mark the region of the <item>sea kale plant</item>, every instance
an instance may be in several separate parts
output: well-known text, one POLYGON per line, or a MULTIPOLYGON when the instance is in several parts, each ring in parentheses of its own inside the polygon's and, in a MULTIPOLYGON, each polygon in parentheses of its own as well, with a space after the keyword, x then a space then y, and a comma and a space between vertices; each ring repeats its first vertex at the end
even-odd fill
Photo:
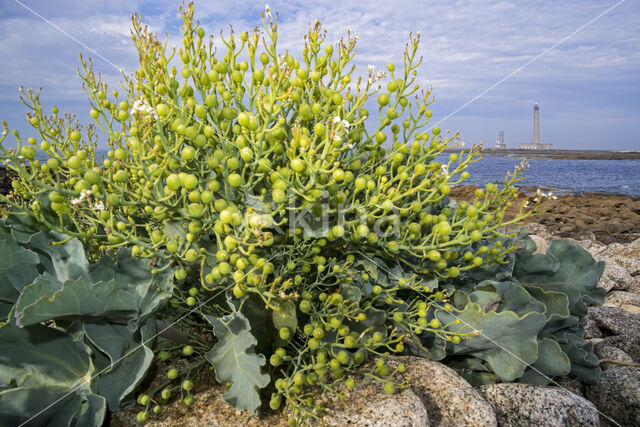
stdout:
MULTIPOLYGON (((322 401, 337 396, 364 377, 378 380, 389 394, 402 385, 383 361, 386 354, 412 354, 446 361, 475 382, 526 380, 595 368, 582 338, 583 297, 595 302, 601 297, 594 289, 602 267, 584 254, 552 246, 551 255, 533 255, 523 240, 502 230, 539 210, 538 202, 507 219, 523 169, 518 167, 500 186, 491 183, 476 191, 473 200, 456 202, 448 198, 451 188, 468 178, 467 166, 481 158, 480 147, 442 157, 444 150, 461 146, 459 136, 430 125, 432 93, 416 84, 419 36, 410 36, 398 68, 390 62, 383 73, 370 66, 362 75, 353 65, 357 37, 349 34, 334 45, 325 43, 325 33, 318 21, 309 27, 300 59, 278 48, 277 21, 268 10, 263 16, 264 30, 221 35, 215 44, 193 18, 193 6, 181 8, 183 46, 169 49, 134 16, 132 37, 141 65, 132 75, 123 74, 122 91, 110 90, 85 59, 80 71, 95 123, 83 128, 72 115, 44 114, 37 91, 23 92, 29 120, 39 137, 24 140, 14 131, 18 149, 2 149, 2 163, 15 174, 12 194, 1 201, 11 207, 4 232, 30 253, 19 262, 42 265, 28 278, 18 264, 7 263, 2 291, 2 317, 10 324, 0 330, 16 347, 45 340, 47 333, 76 344, 78 365, 53 392, 48 379, 29 385, 18 373, 35 367, 14 362, 15 369, 2 373, 0 399, 25 387, 38 387, 53 396, 84 378, 87 383, 74 391, 75 407, 64 412, 89 423, 87 404, 116 410, 134 403, 130 396, 151 365, 149 354, 153 350, 163 378, 159 386, 138 395, 140 422, 174 398, 192 405, 194 381, 211 365, 219 382, 230 384, 223 398, 237 409, 253 411, 266 401, 274 411, 284 403, 291 424, 322 417, 322 401), (67 268, 56 270, 50 259, 70 244, 86 260, 76 267, 74 255, 63 255, 67 268), (51 237, 47 245, 24 234, 18 238, 12 224, 25 224, 51 237), (573 284, 576 258, 589 273, 588 280, 573 284), (111 147, 106 159, 95 155, 99 140, 111 147), (135 358, 135 363, 121 364, 123 358, 135 358), (364 363, 378 355, 378 363, 364 363)), ((18 420, 38 411, 26 404, 12 406, 18 420)))

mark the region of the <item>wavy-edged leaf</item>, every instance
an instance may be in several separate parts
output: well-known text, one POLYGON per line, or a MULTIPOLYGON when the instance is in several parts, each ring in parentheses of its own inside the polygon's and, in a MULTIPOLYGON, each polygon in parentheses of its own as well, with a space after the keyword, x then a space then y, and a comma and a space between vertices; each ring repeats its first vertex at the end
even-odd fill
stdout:
POLYGON ((54 279, 47 275, 43 275, 33 284, 26 287, 24 292, 17 301, 14 314, 17 325, 24 326, 38 323, 42 321, 63 318, 72 318, 80 316, 101 317, 128 317, 133 323, 133 330, 137 329, 136 325, 143 318, 156 310, 158 306, 170 297, 172 286, 171 271, 151 275, 151 269, 145 261, 132 258, 124 251, 120 251, 118 262, 114 264, 103 260, 91 274, 108 280, 95 283, 88 277, 82 277, 76 280, 63 282, 58 290, 52 286, 54 279))
MULTIPOLYGON (((93 322, 83 324, 84 332, 91 343, 107 357, 96 360, 96 370, 100 373, 99 382, 97 389, 100 395, 105 396, 110 411, 116 411, 123 408, 126 403, 126 399, 143 379, 153 360, 153 353, 150 348, 145 345, 143 338, 135 339, 128 327, 124 325, 120 325, 103 322, 93 322)), ((149 327, 142 328, 148 332, 142 336, 153 335, 155 322, 148 322, 149 327)))
POLYGON ((74 341, 70 336, 59 330, 39 325, 23 328, 8 325, 0 328, 0 389, 0 425, 19 425, 26 423, 30 426, 101 426, 105 413, 104 399, 92 394, 90 384, 94 370, 87 347, 74 341))
MULTIPOLYGON (((436 316, 444 324, 460 319, 467 332, 469 328, 481 331, 481 334, 470 339, 464 339, 458 344, 452 344, 448 353, 458 355, 468 354, 486 361, 495 373, 504 381, 512 381, 522 375, 527 365, 535 362, 538 356, 537 349, 537 335, 544 325, 546 320, 544 314, 536 312, 531 312, 521 316, 511 311, 496 312, 491 310, 485 313, 480 305, 470 301, 462 311, 454 310, 450 313, 439 311, 436 316)), ((449 329, 457 329, 460 325, 456 325, 449 329)))
POLYGON ((78 346, 69 335, 59 330, 41 325, 36 325, 25 328, 20 328, 10 325, 0 328, 0 386, 6 387, 11 384, 16 387, 43 387, 48 386, 72 388, 80 384, 88 384, 88 380, 93 372, 93 368, 87 348, 78 346))
POLYGON ((253 349, 257 342, 255 338, 251 333, 248 320, 238 311, 221 318, 205 315, 206 319, 212 324, 214 336, 219 340, 205 356, 214 367, 217 380, 221 382, 230 382, 231 385, 224 396, 224 400, 237 409, 254 412, 260 405, 259 389, 266 387, 270 381, 270 376, 261 372, 261 367, 265 365, 265 357, 260 354, 256 354, 253 349))

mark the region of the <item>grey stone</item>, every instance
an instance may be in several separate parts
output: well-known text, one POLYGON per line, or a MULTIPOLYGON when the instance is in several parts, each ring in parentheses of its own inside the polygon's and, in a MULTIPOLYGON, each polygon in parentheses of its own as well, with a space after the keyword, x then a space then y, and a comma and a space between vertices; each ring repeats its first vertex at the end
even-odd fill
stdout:
POLYGON ((504 383, 481 386, 480 390, 494 409, 500 426, 599 426, 599 414, 594 405, 587 400, 567 390, 557 387, 552 387, 515 383, 504 383))
MULTIPOLYGON (((594 353, 600 361, 607 360, 613 360, 623 362, 633 362, 633 359, 622 350, 618 348, 611 346, 604 345, 606 346, 599 346, 594 349, 594 353)), ((602 363, 602 361, 600 365, 602 369, 607 369, 611 367, 615 367, 620 365, 609 363, 602 363)))
POLYGON ((404 363, 406 367, 405 380, 409 382, 411 388, 422 401, 427 409, 431 426, 447 427, 452 426, 497 426, 496 416, 491 406, 484 399, 482 395, 452 369, 440 363, 416 357, 389 357, 384 359, 390 368, 395 368, 400 363, 404 363))
POLYGON ((627 291, 636 293, 640 293, 640 275, 636 275, 638 276, 633 277, 633 279, 627 291))
POLYGON ((640 307, 637 305, 625 304, 621 304, 620 307, 626 311, 635 315, 640 315, 640 307))
POLYGON ((548 231, 547 227, 541 224, 537 223, 529 223, 524 225, 524 226, 530 234, 536 235, 548 241, 552 238, 552 234, 548 231))
POLYGON ((611 261, 623 267, 633 276, 640 274, 640 238, 630 243, 624 244, 614 243, 607 246, 594 254, 594 258, 600 260, 611 261))
POLYGON ((599 328, 595 321, 591 320, 587 316, 586 321, 584 328, 584 339, 600 338, 604 336, 602 332, 599 328))
POLYGON ((633 278, 627 270, 610 259, 605 259, 605 268, 597 286, 603 288, 608 292, 614 290, 627 290, 631 285, 633 278))
POLYGON ((351 425, 377 427, 396 426, 411 427, 426 426, 430 425, 427 411, 420 398, 409 388, 392 395, 385 394, 379 384, 369 384, 365 385, 359 385, 344 394, 346 406, 341 405, 339 398, 335 400, 336 404, 328 408, 323 421, 330 425, 339 426, 351 425))
POLYGON ((627 334, 625 335, 621 335, 608 337, 595 344, 594 351, 595 352, 599 351, 599 348, 608 346, 617 348, 621 350, 626 354, 631 357, 634 362, 640 363, 640 335, 631 335, 627 334))
POLYGON ((624 305, 640 306, 640 293, 636 293, 621 291, 611 291, 605 298, 605 303, 610 303, 620 307, 624 305))
POLYGON ((581 247, 589 252, 593 255, 593 254, 602 250, 606 245, 594 239, 589 238, 589 239, 578 240, 569 238, 562 238, 562 240, 567 240, 572 242, 581 247))
POLYGON ((611 420, 620 425, 625 426, 636 426, 640 425, 640 368, 630 367, 612 367, 603 371, 599 383, 585 386, 585 395, 598 409, 603 415, 602 419, 614 424, 611 420))
POLYGON ((610 306, 597 306, 595 307, 588 307, 588 318, 594 321, 601 330, 607 330, 616 335, 625 334, 640 335, 640 316, 628 312, 622 308, 610 306))

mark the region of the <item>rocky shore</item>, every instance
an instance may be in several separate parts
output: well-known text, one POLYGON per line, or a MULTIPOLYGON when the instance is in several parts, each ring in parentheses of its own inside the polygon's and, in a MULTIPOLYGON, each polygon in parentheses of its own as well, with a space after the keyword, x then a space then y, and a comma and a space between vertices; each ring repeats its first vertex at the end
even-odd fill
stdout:
MULTIPOLYGON (((526 219, 526 223, 538 223, 543 225, 555 236, 563 238, 584 239, 596 240, 605 244, 614 243, 628 243, 640 238, 640 199, 624 195, 596 193, 587 193, 582 195, 570 194, 557 195, 557 199, 547 199, 544 203, 544 212, 526 219)), ((472 200, 476 186, 459 186, 452 188, 450 197, 455 200, 472 200)), ((536 197, 535 189, 528 188, 520 191, 511 211, 512 215, 516 214, 522 200, 536 197)))
MULTIPOLYGON (((484 148, 483 154, 489 156, 495 156, 512 157, 532 159, 537 158, 577 160, 640 160, 640 151, 634 150, 620 150, 616 151, 610 150, 563 150, 559 149, 545 150, 531 150, 512 148, 506 149, 484 148)), ((445 150, 445 152, 459 152, 463 149, 452 149, 450 150, 445 150)))
MULTIPOLYGON (((571 376, 554 378, 549 387, 517 383, 490 384, 475 388, 450 368, 438 362, 407 356, 388 358, 390 369, 403 362, 407 369, 398 379, 406 380, 409 386, 395 395, 386 395, 379 384, 367 383, 345 392, 343 403, 335 402, 329 406, 325 420, 329 425, 404 426, 586 426, 640 426, 640 238, 628 243, 606 244, 595 239, 570 239, 591 253, 596 260, 606 262, 606 267, 598 285, 608 291, 604 305, 589 307, 585 338, 595 346, 594 352, 600 360, 603 373, 598 384, 586 384, 571 376)), ((218 399, 225 393, 225 386, 210 386, 201 383, 194 404, 190 408, 179 402, 169 403, 160 414, 150 417, 149 426, 223 426, 242 425, 266 427, 287 425, 284 417, 267 409, 252 418, 245 412, 236 411, 218 399)), ((530 223, 525 226, 534 237, 540 251, 546 251, 550 241, 558 237, 547 227, 538 223, 530 223)), ((138 407, 111 414, 109 425, 115 427, 133 426, 138 407)))

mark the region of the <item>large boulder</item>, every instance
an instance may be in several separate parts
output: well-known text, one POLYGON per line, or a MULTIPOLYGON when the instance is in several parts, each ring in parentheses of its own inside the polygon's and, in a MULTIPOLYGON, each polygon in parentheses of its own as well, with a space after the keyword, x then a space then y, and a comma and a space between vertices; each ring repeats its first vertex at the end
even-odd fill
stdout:
POLYGON ((598 358, 601 362, 600 365, 603 369, 607 369, 611 367, 619 366, 619 364, 606 362, 602 362, 606 360, 626 363, 629 362, 634 363, 632 357, 627 354, 622 350, 613 346, 595 346, 594 353, 598 358))
POLYGON ((452 369, 440 363, 416 357, 391 357, 384 360, 391 368, 395 368, 400 363, 404 363, 406 367, 404 378, 409 384, 414 393, 421 399, 427 410, 431 426, 497 426, 495 412, 478 391, 452 369))
POLYGON ((607 330, 616 335, 625 334, 640 335, 640 316, 629 312, 621 308, 612 306, 597 306, 588 308, 588 318, 594 321, 601 330, 607 330))
POLYGON ((333 426, 344 426, 348 425, 378 427, 394 426, 413 427, 420 427, 430 425, 427 411, 420 398, 409 388, 392 395, 386 395, 379 384, 368 383, 358 385, 344 394, 343 405, 340 399, 335 399, 333 405, 328 407, 323 422, 333 426))
POLYGON ((605 338, 596 344, 594 348, 594 353, 598 354, 598 353, 602 347, 614 347, 622 351, 631 358, 636 363, 640 362, 640 335, 624 334, 605 338))
POLYGON ((611 367, 603 371, 600 380, 597 384, 589 385, 585 386, 585 395, 598 409, 603 415, 603 420, 615 425, 630 426, 636 426, 640 425, 640 368, 634 367, 629 367, 620 366, 616 367, 611 367))
POLYGON ((625 290, 629 288, 633 282, 633 278, 629 272, 623 267, 613 262, 609 261, 605 263, 605 268, 597 286, 603 288, 608 292, 615 290, 625 290))
POLYGON ((599 426, 599 415, 595 406, 587 400, 562 388, 515 383, 482 385, 479 389, 494 409, 500 426, 586 426, 599 426))
POLYGON ((640 239, 639 239, 627 244, 613 243, 594 253, 594 258, 597 260, 602 260, 615 263, 623 267, 633 276, 640 274, 640 239))

